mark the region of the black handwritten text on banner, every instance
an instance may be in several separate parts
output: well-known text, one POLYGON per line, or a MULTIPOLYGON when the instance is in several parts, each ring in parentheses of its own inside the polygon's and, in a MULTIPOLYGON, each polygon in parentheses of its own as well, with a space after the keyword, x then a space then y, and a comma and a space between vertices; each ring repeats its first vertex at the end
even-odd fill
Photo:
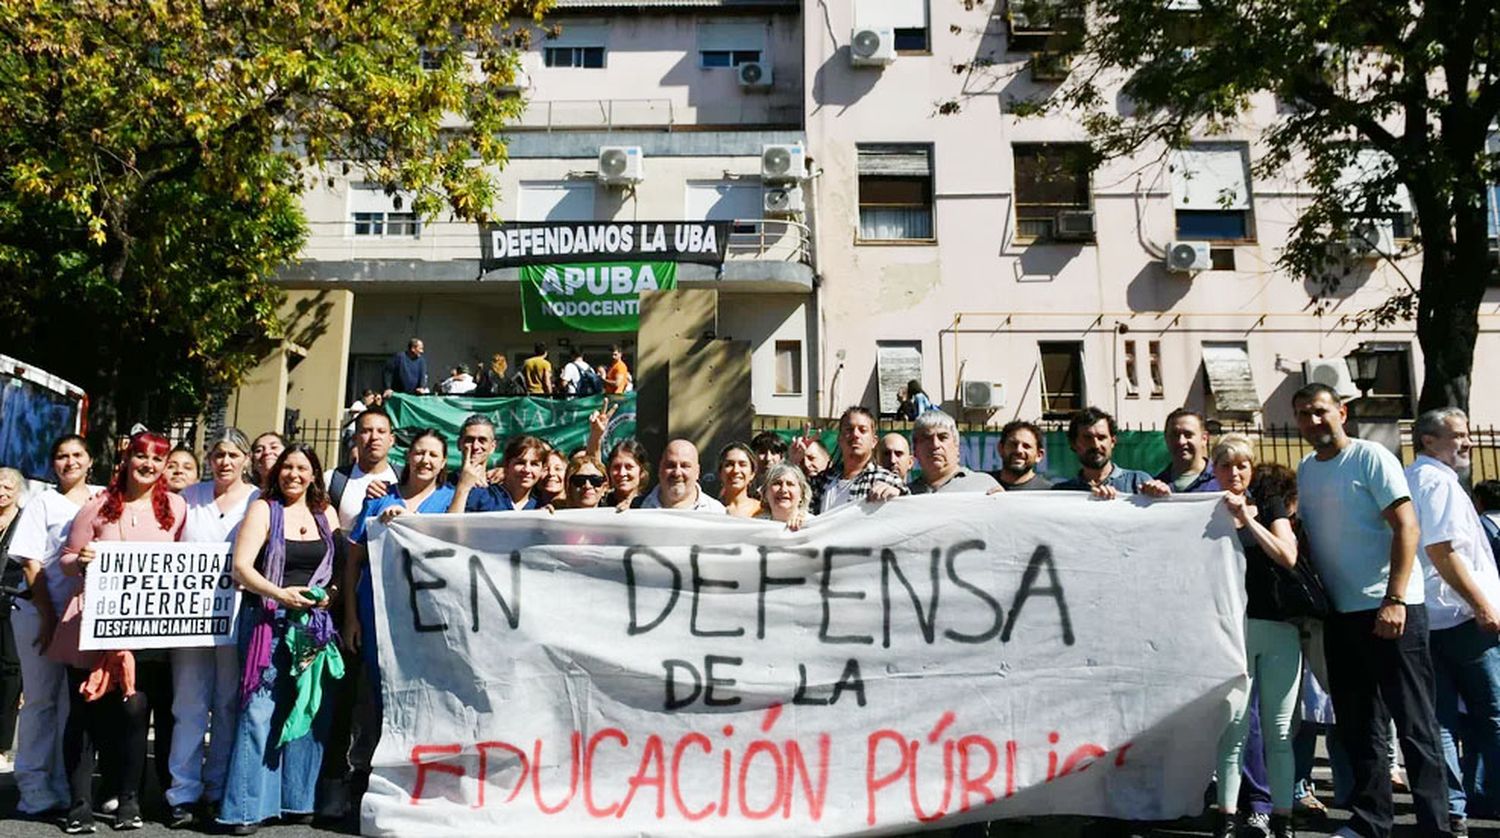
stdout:
POLYGON ((96 557, 86 572, 80 649, 147 649, 223 645, 234 644, 234 624, 240 597, 231 577, 231 546, 228 542, 194 543, 97 542, 94 546, 96 557))
POLYGON ((372 543, 386 716, 364 813, 364 834, 471 835, 494 829, 568 835, 842 834, 1055 811, 1159 819, 1198 811, 1230 693, 1244 680, 1242 554, 1218 498, 1099 502, 1068 492, 1023 496, 931 496, 841 509, 795 534, 769 522, 676 512, 405 516, 372 543))

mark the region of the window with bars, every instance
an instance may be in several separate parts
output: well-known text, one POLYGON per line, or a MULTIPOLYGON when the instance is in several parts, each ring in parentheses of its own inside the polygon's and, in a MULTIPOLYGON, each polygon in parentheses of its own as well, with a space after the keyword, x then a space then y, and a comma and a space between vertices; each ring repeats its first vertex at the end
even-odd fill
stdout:
POLYGON ((1040 342, 1039 346, 1041 375, 1042 410, 1044 418, 1053 419, 1064 418, 1073 412, 1082 409, 1086 404, 1082 363, 1082 344, 1077 342, 1040 342))
POLYGON ((1054 144, 1017 144, 1012 146, 1015 171, 1015 199, 1018 239, 1045 240, 1055 237, 1059 213, 1067 211, 1086 211, 1090 209, 1090 178, 1091 166, 1088 146, 1080 143, 1054 144))
POLYGON ((863 241, 929 241, 934 238, 933 219, 933 183, 931 147, 926 145, 861 145, 857 147, 859 188, 859 239, 863 241))

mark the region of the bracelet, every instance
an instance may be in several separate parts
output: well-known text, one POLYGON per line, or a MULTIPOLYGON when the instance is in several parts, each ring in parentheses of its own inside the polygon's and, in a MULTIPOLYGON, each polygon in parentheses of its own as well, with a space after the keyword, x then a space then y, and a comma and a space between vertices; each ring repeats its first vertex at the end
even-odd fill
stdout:
POLYGON ((1383 597, 1382 602, 1404 606, 1407 604, 1403 598, 1397 595, 1388 593, 1383 597))

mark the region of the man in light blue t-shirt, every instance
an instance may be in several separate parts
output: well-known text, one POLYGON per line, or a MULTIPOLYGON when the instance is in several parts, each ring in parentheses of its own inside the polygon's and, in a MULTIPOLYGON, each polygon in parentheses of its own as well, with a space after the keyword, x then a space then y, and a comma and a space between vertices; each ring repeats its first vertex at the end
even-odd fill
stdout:
POLYGON ((1445 779, 1434 709, 1433 674, 1422 573, 1416 568, 1419 528, 1400 460, 1380 445, 1348 437, 1343 428, 1348 413, 1332 388, 1312 383, 1295 393, 1292 402, 1301 434, 1316 450, 1298 466, 1299 515, 1308 537, 1312 561, 1323 581, 1335 611, 1325 619, 1325 649, 1338 735, 1353 763, 1355 792, 1349 804, 1353 817, 1344 831, 1369 838, 1388 838, 1394 813, 1390 775, 1386 762, 1388 719, 1394 719, 1408 771, 1419 829, 1423 835, 1451 835, 1445 779))

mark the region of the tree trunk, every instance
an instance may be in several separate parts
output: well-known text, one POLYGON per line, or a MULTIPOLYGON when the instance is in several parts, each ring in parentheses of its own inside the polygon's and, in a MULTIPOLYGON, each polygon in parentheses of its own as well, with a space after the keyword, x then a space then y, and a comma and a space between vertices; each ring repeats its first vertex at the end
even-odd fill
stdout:
POLYGON ((1478 333, 1478 315, 1489 271, 1485 221, 1483 203, 1468 205, 1472 184, 1455 188, 1453 199, 1455 208, 1452 236, 1440 235, 1434 240, 1424 236, 1423 262, 1416 331, 1424 356, 1424 373, 1418 408, 1419 412, 1445 407, 1457 407, 1468 412, 1475 347, 1478 333))

